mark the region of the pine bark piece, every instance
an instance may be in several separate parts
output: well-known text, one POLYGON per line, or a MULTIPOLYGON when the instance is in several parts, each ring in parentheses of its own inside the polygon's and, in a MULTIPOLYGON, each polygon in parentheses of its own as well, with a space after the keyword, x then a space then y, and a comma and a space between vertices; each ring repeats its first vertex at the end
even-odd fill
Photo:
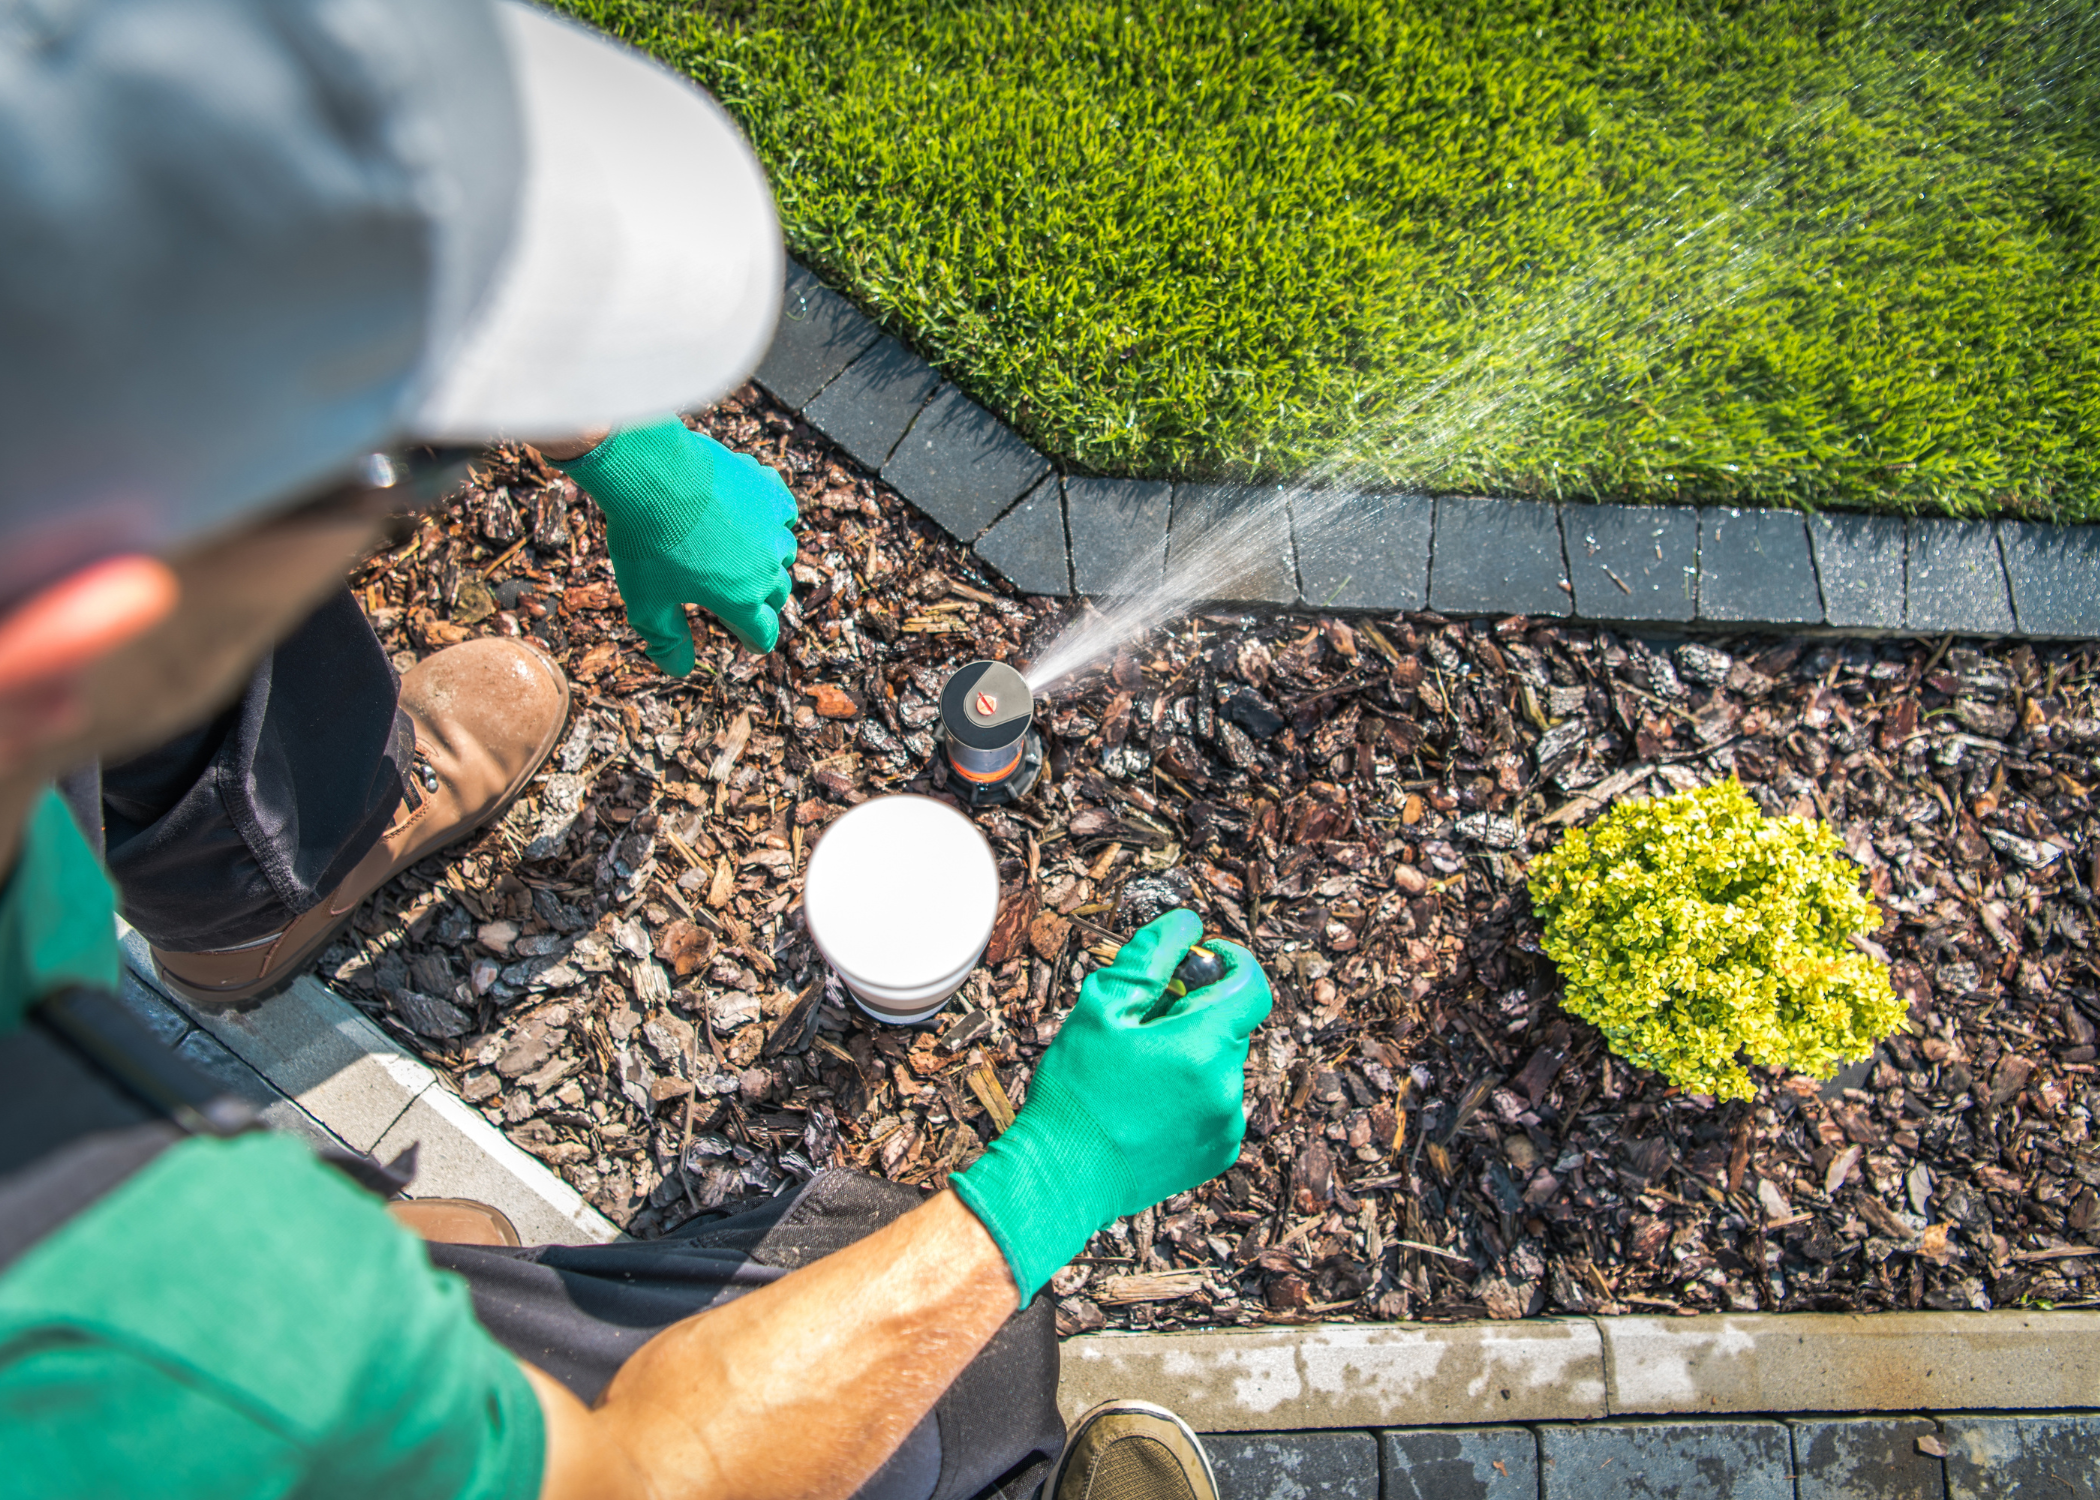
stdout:
POLYGON ((1002 1132, 1011 1127, 1016 1113, 994 1070, 987 1064, 981 1063, 968 1072, 965 1079, 971 1091, 992 1118, 998 1130, 1002 1132))

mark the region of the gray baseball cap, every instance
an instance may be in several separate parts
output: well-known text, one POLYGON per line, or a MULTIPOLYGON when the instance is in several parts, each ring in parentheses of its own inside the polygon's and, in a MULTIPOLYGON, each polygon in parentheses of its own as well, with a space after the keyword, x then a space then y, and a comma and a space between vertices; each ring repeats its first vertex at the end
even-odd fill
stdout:
POLYGON ((0 0, 0 603, 100 555, 170 549, 307 496, 374 450, 403 442, 557 436, 711 402, 755 367, 777 324, 784 261, 771 197, 754 155, 721 108, 691 84, 598 35, 511 0, 0 0))

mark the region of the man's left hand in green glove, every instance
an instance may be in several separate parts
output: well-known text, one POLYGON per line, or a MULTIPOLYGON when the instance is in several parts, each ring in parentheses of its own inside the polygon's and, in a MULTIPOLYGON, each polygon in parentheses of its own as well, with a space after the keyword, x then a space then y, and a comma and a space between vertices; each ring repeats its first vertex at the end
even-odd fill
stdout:
POLYGON ((606 516, 608 547, 630 624, 644 637, 650 658, 669 675, 684 676, 694 669, 695 653, 683 606, 692 602, 708 609, 752 651, 769 652, 779 640, 779 612, 790 594, 798 510, 788 487, 770 467, 687 428, 676 417, 615 432, 580 455, 556 463, 596 500, 606 516))

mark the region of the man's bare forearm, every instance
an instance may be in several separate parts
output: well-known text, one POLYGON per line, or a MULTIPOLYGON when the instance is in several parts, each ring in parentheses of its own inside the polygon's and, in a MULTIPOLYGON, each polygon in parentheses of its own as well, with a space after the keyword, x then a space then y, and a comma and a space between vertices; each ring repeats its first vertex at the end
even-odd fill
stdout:
POLYGON ((1013 1275, 987 1231, 952 1192, 943 1192, 882 1230, 754 1293, 680 1323, 648 1342, 622 1367, 595 1410, 586 1408, 552 1378, 527 1366, 547 1418, 549 1446, 543 1500, 595 1497, 844 1497, 876 1470, 1017 1307, 1013 1275))

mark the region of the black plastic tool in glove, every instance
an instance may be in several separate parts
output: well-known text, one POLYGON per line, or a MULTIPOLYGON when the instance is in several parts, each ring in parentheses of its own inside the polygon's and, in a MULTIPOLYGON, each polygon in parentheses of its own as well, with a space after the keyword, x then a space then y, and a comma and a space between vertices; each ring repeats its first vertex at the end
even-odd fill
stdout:
POLYGON ((1166 988, 1169 993, 1180 996, 1217 982, 1225 974, 1225 966, 1221 956, 1199 945, 1191 948, 1187 955, 1174 971, 1173 977, 1166 988))
POLYGON ((1199 945, 1191 947, 1164 987, 1159 999, 1147 1014, 1148 1021, 1164 1015, 1179 1001, 1190 994, 1222 979, 1226 971, 1223 959, 1213 951, 1199 945))

